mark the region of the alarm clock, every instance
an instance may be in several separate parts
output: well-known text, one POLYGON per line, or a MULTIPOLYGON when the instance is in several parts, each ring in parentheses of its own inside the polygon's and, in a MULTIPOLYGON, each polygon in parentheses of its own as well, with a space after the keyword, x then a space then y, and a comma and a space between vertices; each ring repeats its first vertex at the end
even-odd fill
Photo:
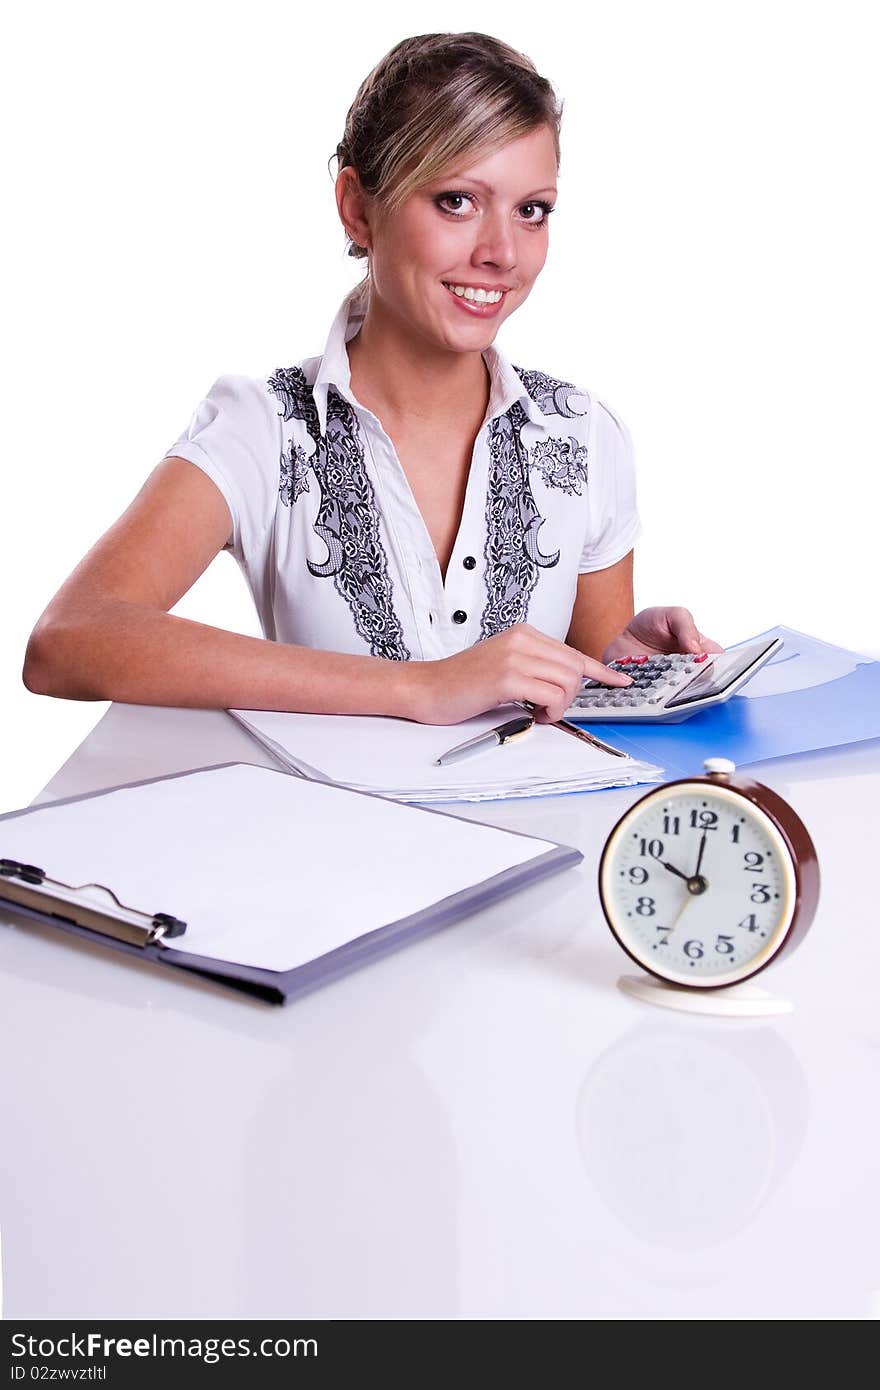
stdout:
POLYGON ((680 779, 652 789, 623 815, 608 836, 599 865, 599 897, 606 920, 621 948, 654 979, 623 978, 621 989, 653 1003, 705 1013, 770 1013, 790 1010, 791 1005, 751 988, 734 991, 802 941, 813 919, 818 901, 820 876, 816 850, 803 822, 789 804, 770 788, 736 773, 733 762, 715 757, 704 762, 706 775, 680 779), (723 990, 725 994, 712 999, 710 992, 723 990))

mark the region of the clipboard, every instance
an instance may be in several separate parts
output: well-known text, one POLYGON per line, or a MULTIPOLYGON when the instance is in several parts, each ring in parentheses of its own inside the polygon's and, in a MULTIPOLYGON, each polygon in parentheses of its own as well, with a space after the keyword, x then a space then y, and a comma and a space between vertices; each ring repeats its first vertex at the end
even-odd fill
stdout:
POLYGON ((582 860, 579 849, 426 808, 404 806, 381 797, 246 764, 227 763, 141 781, 0 815, 0 917, 36 920, 111 949, 275 1003, 289 1002, 582 860), (405 845, 406 861, 395 878, 393 843, 405 845), (289 866, 277 847, 291 846, 289 866), (346 858, 355 867, 346 879, 346 858))

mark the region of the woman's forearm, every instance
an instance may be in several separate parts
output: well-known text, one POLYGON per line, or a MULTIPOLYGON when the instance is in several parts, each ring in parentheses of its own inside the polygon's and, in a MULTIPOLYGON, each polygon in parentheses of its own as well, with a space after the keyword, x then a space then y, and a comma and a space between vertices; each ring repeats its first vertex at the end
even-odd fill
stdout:
POLYGON ((23 674, 24 684, 35 693, 82 700, 110 700, 124 703, 205 708, 246 708, 308 712, 378 714, 415 718, 414 683, 407 663, 309 649, 238 634, 122 600, 110 599, 90 605, 78 615, 69 610, 54 620, 49 610, 34 630, 28 645, 23 674))

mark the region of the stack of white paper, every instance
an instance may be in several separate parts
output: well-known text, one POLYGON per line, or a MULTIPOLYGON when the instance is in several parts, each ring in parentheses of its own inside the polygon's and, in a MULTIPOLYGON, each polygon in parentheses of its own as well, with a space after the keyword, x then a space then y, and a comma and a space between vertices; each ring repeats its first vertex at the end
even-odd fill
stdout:
POLYGON ((663 768, 610 753, 552 725, 536 724, 527 734, 507 744, 493 746, 447 766, 436 766, 437 758, 452 747, 509 719, 517 712, 509 707, 492 711, 455 726, 436 726, 383 717, 305 714, 231 709, 230 713, 289 770, 310 779, 327 781, 405 802, 481 801, 601 789, 662 780, 663 768))

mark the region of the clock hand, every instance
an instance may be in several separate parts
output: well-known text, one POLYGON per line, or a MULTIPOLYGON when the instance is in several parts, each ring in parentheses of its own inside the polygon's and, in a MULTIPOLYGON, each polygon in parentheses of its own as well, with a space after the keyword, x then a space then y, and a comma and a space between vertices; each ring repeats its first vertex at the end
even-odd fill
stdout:
POLYGON ((700 876, 698 871, 706 836, 704 831, 703 843, 701 845, 696 874, 690 876, 683 874, 669 863, 661 863, 663 867, 685 880, 687 889, 676 915, 667 929, 669 935, 674 930, 689 903, 697 896, 701 895, 709 886, 707 880, 700 876))
POLYGON ((704 829, 699 848, 697 862, 693 875, 687 878, 689 894, 698 895, 706 891, 709 886, 708 881, 702 876, 700 871, 708 834, 708 831, 704 829))
POLYGON ((688 905, 692 900, 692 894, 688 891, 684 896, 680 907, 675 917, 667 929, 668 933, 672 933, 688 905))
POLYGON ((690 876, 684 873, 670 863, 666 862, 660 861, 663 868, 673 874, 687 881, 689 881, 690 876))
POLYGON ((696 867, 692 877, 696 878, 699 877, 702 860, 707 838, 708 831, 704 829, 700 845, 696 867))

